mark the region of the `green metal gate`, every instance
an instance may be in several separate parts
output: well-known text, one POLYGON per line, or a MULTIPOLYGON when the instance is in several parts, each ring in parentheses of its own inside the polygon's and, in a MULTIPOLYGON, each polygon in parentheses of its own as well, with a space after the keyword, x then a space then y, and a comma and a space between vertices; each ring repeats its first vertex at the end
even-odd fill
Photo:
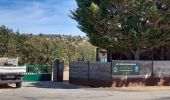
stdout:
POLYGON ((52 67, 51 66, 41 65, 27 65, 26 73, 24 73, 24 75, 23 80, 26 81, 51 81, 51 75, 52 67))

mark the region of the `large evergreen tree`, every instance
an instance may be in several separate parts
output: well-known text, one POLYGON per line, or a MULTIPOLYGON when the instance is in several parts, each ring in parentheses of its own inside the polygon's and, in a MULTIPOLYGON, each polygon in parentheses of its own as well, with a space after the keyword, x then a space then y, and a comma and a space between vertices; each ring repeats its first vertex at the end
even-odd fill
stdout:
POLYGON ((91 43, 96 46, 108 49, 111 49, 111 51, 120 51, 124 52, 125 55, 128 56, 127 54, 133 54, 133 58, 136 59, 140 59, 140 54, 141 54, 147 50, 151 50, 154 48, 162 46, 166 44, 169 44, 170 30, 169 23, 170 19, 169 18, 170 11, 169 7, 170 5, 170 1, 168 0, 76 0, 78 7, 76 10, 71 12, 72 13, 71 17, 77 21, 79 25, 78 27, 84 32, 86 33, 89 38, 91 43))

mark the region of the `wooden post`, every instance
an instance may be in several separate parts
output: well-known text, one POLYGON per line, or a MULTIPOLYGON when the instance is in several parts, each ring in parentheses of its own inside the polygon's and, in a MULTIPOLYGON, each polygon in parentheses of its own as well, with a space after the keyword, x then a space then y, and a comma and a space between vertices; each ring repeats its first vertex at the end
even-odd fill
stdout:
MULTIPOLYGON (((153 51, 152 51, 152 72, 151 72, 151 77, 153 77, 153 75, 154 73, 153 73, 153 61, 154 59, 153 59, 153 51)), ((154 50, 154 49, 153 49, 154 50)))
POLYGON ((90 80, 89 76, 90 78, 90 72, 89 74, 90 70, 90 63, 88 59, 88 85, 90 85, 89 78, 90 80))

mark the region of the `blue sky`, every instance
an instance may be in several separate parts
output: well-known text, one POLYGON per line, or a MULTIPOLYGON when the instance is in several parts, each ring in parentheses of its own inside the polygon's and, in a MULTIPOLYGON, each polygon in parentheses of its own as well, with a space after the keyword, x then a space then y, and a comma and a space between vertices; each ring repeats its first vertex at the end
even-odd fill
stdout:
POLYGON ((70 14, 70 10, 76 9, 77 6, 75 0, 0 0, 0 25, 4 25, 8 27, 13 29, 14 31, 18 30, 22 33, 30 33, 37 34, 41 33, 54 34, 76 35, 86 36, 85 35, 85 33, 81 32, 77 27, 77 23, 68 16, 70 14))

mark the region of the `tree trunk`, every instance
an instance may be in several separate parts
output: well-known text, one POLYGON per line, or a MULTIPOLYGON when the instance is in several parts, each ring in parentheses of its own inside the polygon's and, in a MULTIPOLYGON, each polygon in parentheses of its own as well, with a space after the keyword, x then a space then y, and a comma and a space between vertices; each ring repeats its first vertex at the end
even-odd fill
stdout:
POLYGON ((133 57, 130 52, 127 54, 127 56, 128 60, 132 60, 133 58, 133 57))
POLYGON ((164 60, 164 55, 165 51, 164 53, 165 49, 163 45, 160 49, 161 49, 161 51, 160 60, 164 60))
POLYGON ((140 50, 138 48, 135 52, 134 57, 135 60, 140 60, 140 50))
POLYGON ((130 49, 131 53, 132 53, 134 58, 132 59, 136 60, 140 60, 140 49, 138 48, 135 50, 131 48, 130 49))

